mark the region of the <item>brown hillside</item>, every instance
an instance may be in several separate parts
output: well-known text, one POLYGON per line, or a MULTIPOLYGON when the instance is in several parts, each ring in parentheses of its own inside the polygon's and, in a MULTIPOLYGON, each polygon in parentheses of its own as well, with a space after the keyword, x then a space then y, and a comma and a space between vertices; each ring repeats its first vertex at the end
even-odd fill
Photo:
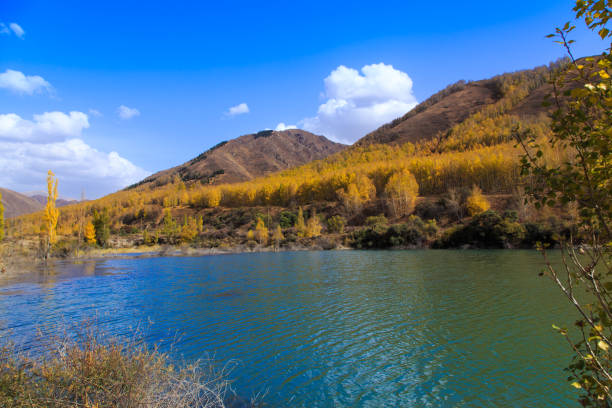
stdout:
POLYGON ((2 204, 4 205, 5 215, 6 218, 11 218, 26 214, 34 213, 43 209, 43 205, 34 199, 11 190, 0 188, 0 192, 2 195, 2 204))
MULTIPOLYGON (((428 140, 444 134, 454 126, 461 123, 475 113, 505 98, 509 109, 504 113, 522 118, 529 117, 537 117, 552 108, 546 108, 543 104, 546 98, 553 93, 553 86, 548 82, 552 70, 562 69, 569 61, 560 60, 547 66, 539 67, 533 69, 504 74, 489 79, 471 82, 460 81, 437 93, 401 117, 381 127, 360 139, 355 145, 362 146, 378 143, 399 144, 428 140), (519 97, 515 96, 508 99, 507 96, 512 93, 511 89, 518 86, 524 89, 526 93, 519 97)), ((585 59, 579 59, 578 63, 584 63, 585 59)))
POLYGON ((227 142, 223 142, 203 153, 197 157, 179 166, 153 174, 130 188, 147 184, 158 186, 171 182, 177 174, 183 181, 199 180, 205 183, 229 183, 245 181, 274 172, 301 165, 311 161, 324 158, 345 148, 346 146, 329 140, 322 136, 315 135, 306 131, 296 130, 274 131, 270 130, 242 136, 227 142))
POLYGON ((390 123, 383 126, 360 139, 355 145, 361 146, 378 143, 393 144, 400 144, 430 139, 436 136, 439 132, 443 132, 449 129, 454 125, 461 122, 484 106, 491 104, 500 99, 501 95, 495 83, 491 81, 482 81, 467 83, 462 81, 448 87, 417 106, 402 117, 397 119, 390 123))

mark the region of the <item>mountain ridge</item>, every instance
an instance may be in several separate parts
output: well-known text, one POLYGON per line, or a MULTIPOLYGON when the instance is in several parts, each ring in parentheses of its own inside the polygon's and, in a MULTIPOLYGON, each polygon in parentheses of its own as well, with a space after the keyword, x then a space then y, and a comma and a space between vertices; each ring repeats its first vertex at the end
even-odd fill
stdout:
POLYGON ((183 181, 191 181, 196 180, 206 184, 216 184, 246 181, 272 173, 307 163, 311 161, 324 158, 345 148, 347 146, 332 141, 322 136, 298 129, 290 129, 282 131, 266 130, 251 134, 244 135, 228 141, 221 142, 190 160, 180 165, 154 173, 140 182, 126 188, 127 190, 146 185, 160 186, 170 183, 177 177, 183 181))

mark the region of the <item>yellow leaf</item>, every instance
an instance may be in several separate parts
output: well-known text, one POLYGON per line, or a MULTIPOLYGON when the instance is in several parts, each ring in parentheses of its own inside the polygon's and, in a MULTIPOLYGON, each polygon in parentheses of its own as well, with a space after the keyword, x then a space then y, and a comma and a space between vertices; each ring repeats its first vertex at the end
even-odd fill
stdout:
POLYGON ((605 351, 608 351, 609 347, 607 343, 606 343, 602 340, 600 340, 597 344, 599 348, 605 351))
POLYGON ((598 324, 594 326, 594 329, 599 332, 600 332, 604 329, 603 328, 601 324, 598 324))
POLYGON ((582 387, 578 382, 573 382, 571 385, 576 388, 579 389, 583 388, 582 387))

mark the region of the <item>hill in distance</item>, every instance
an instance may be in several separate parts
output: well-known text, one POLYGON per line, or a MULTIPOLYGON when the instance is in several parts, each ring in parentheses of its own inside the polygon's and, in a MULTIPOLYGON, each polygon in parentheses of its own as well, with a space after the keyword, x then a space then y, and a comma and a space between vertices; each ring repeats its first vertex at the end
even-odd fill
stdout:
POLYGON ((505 110, 504 114, 515 115, 523 119, 535 118, 547 112, 547 108, 542 105, 546 97, 554 92, 552 85, 546 81, 548 70, 557 68, 565 63, 561 60, 546 67, 541 67, 498 76, 488 79, 470 82, 460 81, 433 95, 404 115, 366 135, 355 143, 356 146, 365 146, 373 144, 386 144, 399 145, 409 142, 414 143, 433 139, 443 134, 484 108, 502 100, 508 92, 509 86, 524 86, 524 82, 531 82, 526 89, 526 94, 520 95, 518 104, 515 100, 510 109, 505 110))
POLYGON ((44 208, 44 205, 35 199, 8 189, 0 188, 0 192, 2 195, 2 203, 4 207, 6 218, 11 218, 40 211, 44 208))
MULTIPOLYGON (((78 203, 80 202, 77 200, 58 198, 56 201, 56 207, 61 207, 78 203)), ((45 206, 47 202, 47 196, 43 194, 35 194, 30 196, 30 198, 34 199, 42 205, 45 206)))
POLYGON ((316 160, 321 159, 340 151, 347 146, 333 142, 322 136, 315 135, 306 131, 296 129, 281 131, 266 130, 253 134, 248 134, 226 142, 222 142, 191 160, 179 166, 153 174, 142 181, 128 188, 133 188, 139 186, 162 186, 172 182, 177 175, 182 181, 198 180, 205 184, 213 184, 232 183, 246 181, 272 173, 301 165, 316 160))

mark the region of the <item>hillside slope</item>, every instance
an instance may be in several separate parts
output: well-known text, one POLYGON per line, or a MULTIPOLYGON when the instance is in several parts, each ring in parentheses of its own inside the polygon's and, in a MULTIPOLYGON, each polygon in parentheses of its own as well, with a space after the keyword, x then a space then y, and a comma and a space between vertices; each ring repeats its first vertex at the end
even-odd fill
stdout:
POLYGON ((460 81, 435 94, 398 119, 384 125, 360 139, 355 145, 364 146, 375 144, 392 144, 399 145, 409 142, 413 143, 430 140, 441 136, 476 113, 501 101, 506 105, 501 113, 516 115, 525 121, 545 114, 547 109, 543 105, 546 96, 552 93, 552 86, 547 82, 551 71, 564 65, 565 61, 559 61, 548 66, 501 75, 488 79, 471 82, 460 81))
POLYGON ((0 192, 2 195, 2 204, 4 205, 5 215, 6 218, 11 218, 26 214, 34 213, 43 209, 44 205, 40 203, 36 200, 27 196, 8 189, 0 188, 0 192))
POLYGON ((248 180, 324 158, 345 148, 346 146, 329 140, 322 136, 315 135, 303 130, 292 129, 283 131, 263 131, 253 134, 245 135, 217 145, 193 159, 179 166, 153 174, 131 188, 142 185, 155 186, 161 186, 172 182, 177 175, 182 181, 199 180, 206 184, 234 183, 248 180))

